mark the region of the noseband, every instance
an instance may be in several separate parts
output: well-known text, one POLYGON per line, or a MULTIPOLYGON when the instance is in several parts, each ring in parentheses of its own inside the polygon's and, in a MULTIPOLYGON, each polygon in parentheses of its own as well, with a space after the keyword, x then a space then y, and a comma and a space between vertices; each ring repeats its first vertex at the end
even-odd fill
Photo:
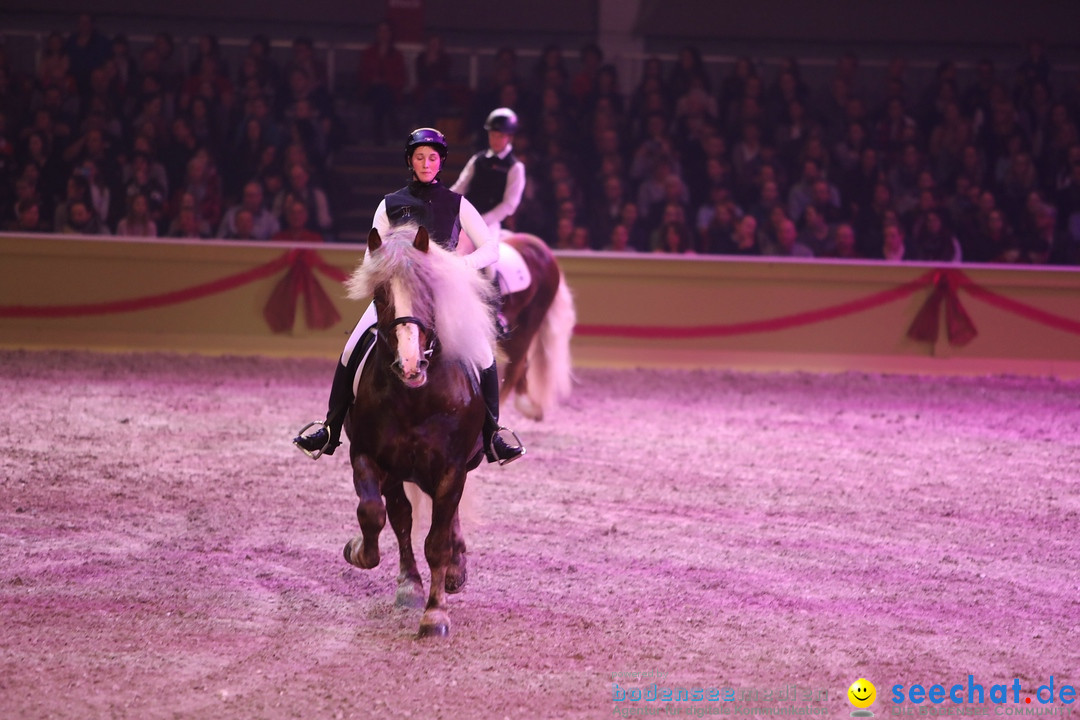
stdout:
MULTIPOLYGON (((423 321, 414 316, 403 316, 394 319, 390 325, 390 330, 399 325, 411 324, 416 325, 420 332, 426 335, 428 339, 427 344, 422 353, 424 359, 420 361, 420 370, 425 370, 434 351, 437 341, 437 337, 433 328, 429 328, 423 321)), ((389 340, 385 333, 380 329, 378 333, 379 338, 389 346, 389 340)), ((396 366, 400 361, 395 361, 396 366)))

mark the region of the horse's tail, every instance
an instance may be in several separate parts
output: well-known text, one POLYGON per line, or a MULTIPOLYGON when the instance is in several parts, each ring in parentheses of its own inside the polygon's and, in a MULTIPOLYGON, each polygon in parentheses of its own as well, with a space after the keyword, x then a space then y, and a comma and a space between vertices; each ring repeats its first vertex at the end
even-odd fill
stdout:
MULTIPOLYGON (((561 271, 558 290, 528 351, 528 367, 527 376, 528 400, 518 396, 517 403, 531 401, 540 412, 540 416, 570 395, 573 380, 570 347, 570 341, 576 321, 576 312, 572 294, 561 271)), ((524 413, 536 417, 535 413, 530 413, 519 405, 519 409, 524 413)))
MULTIPOLYGON (((412 538, 414 546, 422 548, 430 528, 432 512, 432 499, 414 483, 406 480, 402 485, 412 508, 413 531, 412 538)), ((474 481, 467 481, 458 504, 459 520, 466 531, 484 524, 483 503, 480 495, 473 486, 474 481)))

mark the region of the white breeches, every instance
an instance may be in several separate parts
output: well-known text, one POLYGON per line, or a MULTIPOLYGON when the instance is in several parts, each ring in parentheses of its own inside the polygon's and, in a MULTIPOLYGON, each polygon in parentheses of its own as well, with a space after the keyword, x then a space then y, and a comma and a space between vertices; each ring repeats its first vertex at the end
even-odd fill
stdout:
POLYGON ((377 322, 377 314, 374 302, 370 302, 351 334, 346 344, 341 356, 340 361, 341 365, 347 365, 350 357, 360 339, 365 331, 371 326, 377 322))

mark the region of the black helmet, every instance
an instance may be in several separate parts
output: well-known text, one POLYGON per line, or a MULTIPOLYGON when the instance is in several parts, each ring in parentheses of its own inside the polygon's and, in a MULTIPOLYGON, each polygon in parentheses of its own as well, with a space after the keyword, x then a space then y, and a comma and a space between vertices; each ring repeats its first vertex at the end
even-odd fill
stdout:
POLYGON ((518 119, 516 113, 509 108, 503 107, 494 110, 488 115, 483 128, 488 131, 495 131, 509 134, 513 134, 517 131, 518 123, 518 119))
POLYGON ((417 147, 424 146, 430 146, 436 149, 439 154, 442 161, 446 159, 448 147, 445 137, 441 132, 433 128, 419 128, 411 132, 408 138, 405 150, 405 157, 407 165, 411 167, 411 158, 414 151, 417 147))

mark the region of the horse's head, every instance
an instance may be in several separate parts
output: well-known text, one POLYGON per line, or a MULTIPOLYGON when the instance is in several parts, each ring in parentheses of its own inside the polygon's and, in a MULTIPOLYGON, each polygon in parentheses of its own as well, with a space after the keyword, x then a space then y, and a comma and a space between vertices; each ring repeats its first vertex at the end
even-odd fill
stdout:
MULTIPOLYGON (((379 339, 387 345, 394 357, 391 368, 407 387, 418 388, 426 385, 428 365, 435 346, 434 313, 430 292, 424 284, 416 281, 416 273, 394 272, 373 288, 373 298, 377 309, 379 339)), ((383 239, 373 227, 368 236, 369 257, 376 258, 376 253, 385 252, 409 253, 400 246, 383 248, 383 239)), ((410 248, 425 255, 429 249, 429 237, 425 228, 419 227, 410 248)), ((401 268, 408 268, 414 262, 406 257, 399 259, 401 268)))
POLYGON ((413 225, 395 226, 383 237, 374 229, 368 235, 368 252, 347 283, 349 297, 358 300, 373 298, 376 306, 381 347, 390 350, 394 370, 408 387, 419 387, 425 384, 428 361, 451 365, 461 365, 475 374, 492 363, 494 348, 494 325, 491 306, 493 286, 457 255, 430 241, 426 229, 413 225))

